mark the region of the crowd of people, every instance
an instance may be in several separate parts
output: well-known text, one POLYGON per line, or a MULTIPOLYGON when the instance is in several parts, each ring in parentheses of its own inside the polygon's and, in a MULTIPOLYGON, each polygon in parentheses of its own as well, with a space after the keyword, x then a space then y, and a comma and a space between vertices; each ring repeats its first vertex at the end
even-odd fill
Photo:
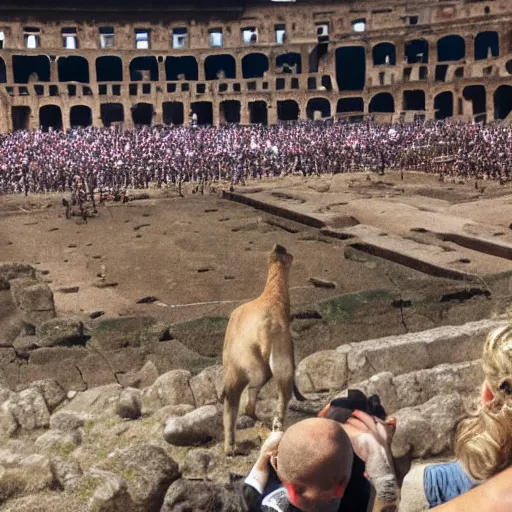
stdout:
POLYGON ((439 174, 442 179, 498 179, 504 184, 512 178, 512 127, 499 125, 465 124, 448 121, 419 121, 409 124, 376 124, 371 122, 356 124, 337 122, 302 122, 269 126, 255 126, 228 125, 219 128, 168 126, 140 127, 130 131, 123 131, 117 127, 73 129, 66 133, 58 131, 19 131, 0 136, 0 194, 60 192, 71 191, 77 175, 90 190, 114 194, 126 189, 161 187, 185 181, 193 182, 227 180, 236 184, 250 179, 293 174, 306 175, 363 171, 383 171, 387 169, 413 170, 439 174))

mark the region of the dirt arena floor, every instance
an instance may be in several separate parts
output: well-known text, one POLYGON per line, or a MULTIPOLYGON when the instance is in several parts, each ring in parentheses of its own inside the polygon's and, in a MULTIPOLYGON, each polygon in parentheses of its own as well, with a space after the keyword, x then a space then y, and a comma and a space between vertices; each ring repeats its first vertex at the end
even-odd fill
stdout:
MULTIPOLYGON (((0 260, 31 263, 45 274, 55 294, 56 307, 60 315, 101 310, 110 315, 151 314, 169 323, 202 316, 225 316, 240 303, 258 295, 264 286, 266 270, 266 254, 276 242, 283 245, 295 256, 290 282, 292 308, 304 307, 316 301, 360 290, 393 288, 393 283, 380 266, 345 258, 344 252, 351 240, 342 240, 322 235, 319 230, 221 198, 218 194, 194 195, 187 191, 185 198, 177 197, 172 189, 150 192, 151 198, 126 204, 112 203, 101 207, 98 216, 85 223, 77 218, 66 219, 61 203, 62 195, 18 197, 0 197, 0 260), (93 286, 104 264, 108 281, 119 283, 116 287, 100 289, 93 286), (332 281, 337 288, 318 288, 310 282, 310 278, 332 281), (79 293, 69 294, 58 292, 62 287, 79 286, 79 293), (136 304, 139 299, 154 295, 158 300, 150 304, 136 304)), ((236 190, 267 196, 282 206, 318 216, 336 225, 337 217, 352 216, 361 222, 403 237, 423 221, 430 227, 464 229, 468 224, 512 244, 512 187, 482 181, 476 190, 474 181, 466 184, 439 182, 437 176, 406 172, 403 181, 398 171, 381 176, 363 173, 309 178, 291 177, 253 182, 236 190)), ((505 258, 478 255, 472 255, 483 274, 511 271, 512 262, 505 258)), ((6 292, 0 292, 0 317, 8 318, 12 308, 6 292)))

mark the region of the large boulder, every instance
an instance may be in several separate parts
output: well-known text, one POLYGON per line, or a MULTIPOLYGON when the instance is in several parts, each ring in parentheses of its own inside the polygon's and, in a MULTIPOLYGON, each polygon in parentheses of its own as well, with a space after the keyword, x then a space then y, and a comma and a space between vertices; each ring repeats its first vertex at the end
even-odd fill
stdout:
POLYGON ((57 430, 48 430, 38 437, 35 442, 35 446, 40 453, 68 455, 75 450, 80 443, 81 443, 82 437, 79 431, 69 432, 65 432, 57 430))
POLYGON ((55 318, 43 323, 36 328, 36 335, 39 339, 38 342, 41 347, 66 346, 84 346, 90 337, 90 332, 88 328, 80 318, 73 317, 55 318))
POLYGON ((171 416, 166 422, 164 433, 164 437, 167 442, 174 445, 187 446, 208 442, 214 439, 221 439, 223 435, 223 419, 222 409, 218 406, 212 405, 208 405, 199 408, 183 416, 171 416))
POLYGON ((173 370, 162 375, 154 382, 152 386, 144 391, 143 402, 146 409, 151 410, 156 410, 167 405, 173 405, 186 404, 195 405, 194 397, 189 383, 191 376, 190 372, 183 370, 173 370))
POLYGON ((297 367, 296 378, 297 385, 302 392, 309 393, 314 393, 344 389, 347 383, 347 355, 337 350, 326 350, 312 354, 301 361, 297 367))
POLYGON ((139 389, 131 388, 126 388, 121 392, 116 405, 116 412, 121 418, 134 420, 140 417, 142 413, 142 393, 139 389))
POLYGON ((115 408, 122 389, 120 385, 116 384, 110 384, 88 390, 77 394, 70 402, 59 409, 59 412, 85 413, 97 419, 115 414, 115 408))
POLYGON ((41 392, 35 388, 30 388, 14 394, 9 399, 2 404, 0 411, 6 420, 2 419, 0 422, 0 428, 5 428, 5 422, 14 421, 17 427, 15 431, 8 433, 4 430, 4 434, 11 435, 19 429, 30 431, 42 428, 46 428, 49 426, 50 414, 44 398, 41 392))
POLYGON ((125 448, 117 450, 111 454, 105 463, 100 464, 99 469, 107 470, 122 476, 127 484, 127 489, 132 502, 131 512, 156 512, 160 511, 167 490, 172 483, 180 477, 178 465, 168 456, 162 448, 146 444, 136 444, 125 448))
POLYGON ((4 452, 0 454, 0 505, 9 499, 49 489, 53 487, 54 483, 54 477, 49 459, 42 455, 33 455, 25 456, 4 452))
POLYGON ((103 317, 95 323, 92 332, 92 337, 90 341, 90 345, 100 350, 109 351, 129 347, 139 347, 165 340, 169 337, 169 330, 167 326, 158 322, 155 318, 148 316, 135 316, 131 317, 114 317, 116 318, 103 317))
POLYGON ((129 387, 143 389, 152 385, 160 375, 156 366, 152 361, 147 361, 139 371, 123 373, 118 376, 119 382, 123 387, 129 387))
POLYGON ((52 379, 46 379, 44 380, 35 381, 27 385, 23 386, 19 391, 30 388, 37 389, 43 396, 47 406, 50 412, 56 409, 60 404, 66 400, 67 395, 65 391, 59 383, 52 379))
POLYGON ((37 325, 56 316, 53 295, 53 293, 50 288, 46 283, 42 283, 29 279, 15 279, 10 282, 11 293, 14 303, 21 313, 25 322, 37 325))
POLYGON ((221 396, 223 384, 223 369, 221 365, 216 365, 202 371, 197 375, 191 378, 189 383, 193 394, 196 407, 200 407, 206 405, 215 404, 219 402, 221 396))
POLYGON ((181 467, 182 475, 187 478, 199 480, 209 480, 209 472, 213 470, 216 466, 218 461, 218 457, 214 451, 205 449, 198 448, 189 450, 181 467))
POLYGON ((89 414, 70 411, 59 411, 51 415, 50 422, 50 428, 54 430, 59 430, 65 432, 72 432, 76 431, 84 426, 86 422, 91 418, 89 414))
POLYGON ((120 512, 133 510, 133 503, 128 492, 128 486, 126 481, 118 475, 110 472, 93 469, 90 475, 95 478, 100 478, 104 481, 95 490, 93 495, 89 502, 88 512, 120 512))
POLYGON ((78 489, 82 483, 83 473, 81 466, 77 461, 68 459, 60 456, 53 456, 51 459, 51 467, 56 480, 61 488, 68 492, 72 492, 78 489))
POLYGON ((466 414, 461 396, 457 393, 446 395, 439 395, 419 406, 402 409, 395 414, 397 426, 392 445, 393 456, 400 457, 412 452, 413 457, 422 457, 435 456, 450 452, 452 448, 456 424, 466 414))
POLYGON ((35 268, 28 264, 10 263, 0 263, 0 290, 8 290, 10 287, 10 281, 14 279, 22 278, 35 279, 35 268))
POLYGON ((232 485, 226 486, 209 482, 195 481, 180 479, 173 483, 167 492, 161 511, 162 512, 210 512, 214 511, 231 512, 239 512, 246 509, 241 490, 236 491, 232 485))

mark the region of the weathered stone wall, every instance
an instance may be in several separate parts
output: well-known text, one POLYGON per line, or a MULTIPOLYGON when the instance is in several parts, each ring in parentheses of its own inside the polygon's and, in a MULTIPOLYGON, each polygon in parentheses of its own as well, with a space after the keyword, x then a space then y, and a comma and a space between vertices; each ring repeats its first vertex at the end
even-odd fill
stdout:
POLYGON ((93 16, 84 9, 55 10, 40 17, 37 10, 17 12, 14 8, 0 7, 0 117, 0 132, 20 128, 33 129, 46 122, 40 110, 54 104, 61 111, 63 128, 79 123, 101 126, 111 121, 104 105, 118 104, 124 115, 124 126, 134 126, 133 109, 140 104, 147 104, 149 119, 143 123, 190 123, 192 110, 197 113, 199 122, 218 124, 228 121, 275 123, 283 119, 374 115, 385 120, 411 120, 417 115, 434 120, 437 109, 444 107, 442 114, 468 120, 478 117, 491 120, 508 115, 494 105, 509 93, 512 73, 512 6, 508 0, 471 1, 458 0, 449 3, 425 1, 338 3, 311 2, 269 5, 213 12, 197 9, 130 11, 95 11, 93 16), (351 65, 341 70, 336 52, 347 47, 362 48, 360 61, 353 64, 365 66, 364 82, 359 90, 340 90, 337 79, 350 72, 351 65), (19 56, 43 56, 39 74, 20 77, 12 58, 19 56), (75 82, 66 70, 66 57, 81 57, 90 77, 75 82), (301 69, 290 67, 284 72, 275 59, 288 52, 300 56, 301 69), (112 48, 101 49, 100 27, 111 27, 115 33, 112 48), (175 57, 192 57, 197 70, 185 77, 175 57), (153 72, 129 73, 139 64, 138 57, 153 57, 153 72), (461 59, 443 62, 443 48, 461 45, 461 59), (63 29, 76 29, 77 49, 65 49, 63 29), (185 48, 173 48, 173 29, 187 29, 185 48), (136 49, 136 30, 148 30, 148 49, 136 49), (486 48, 481 33, 494 32, 499 52, 486 48), (222 47, 211 47, 210 32, 222 29, 222 47), (104 81, 103 70, 114 70, 118 64, 120 74, 118 81, 104 81), (255 41, 244 43, 242 31, 248 27, 257 29, 255 41), (97 58, 113 57, 121 60, 110 61, 98 74, 97 58), (212 65, 212 56, 228 55, 229 61, 212 65), (28 38, 34 34, 39 47, 28 50, 28 38), (326 24, 328 36, 318 37, 318 26, 326 24), (285 28, 285 42, 278 41, 276 30, 285 28), (364 32, 354 32, 354 24, 364 20, 364 32), (411 47, 410 41, 423 41, 429 48, 411 47), (442 40, 449 35, 463 38, 442 40), (268 65, 264 74, 258 67, 268 65), (472 101, 476 92, 480 99, 472 101))

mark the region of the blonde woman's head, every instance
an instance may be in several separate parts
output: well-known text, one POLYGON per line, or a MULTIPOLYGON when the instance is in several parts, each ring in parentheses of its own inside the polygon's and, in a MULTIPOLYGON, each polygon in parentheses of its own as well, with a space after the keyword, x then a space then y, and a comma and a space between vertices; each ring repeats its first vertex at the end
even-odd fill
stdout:
POLYGON ((482 404, 478 411, 470 417, 460 422, 457 429, 455 453, 474 479, 485 480, 512 464, 512 322, 504 326, 498 327, 489 333, 484 346, 483 355, 483 370, 485 378, 482 390, 482 404))

